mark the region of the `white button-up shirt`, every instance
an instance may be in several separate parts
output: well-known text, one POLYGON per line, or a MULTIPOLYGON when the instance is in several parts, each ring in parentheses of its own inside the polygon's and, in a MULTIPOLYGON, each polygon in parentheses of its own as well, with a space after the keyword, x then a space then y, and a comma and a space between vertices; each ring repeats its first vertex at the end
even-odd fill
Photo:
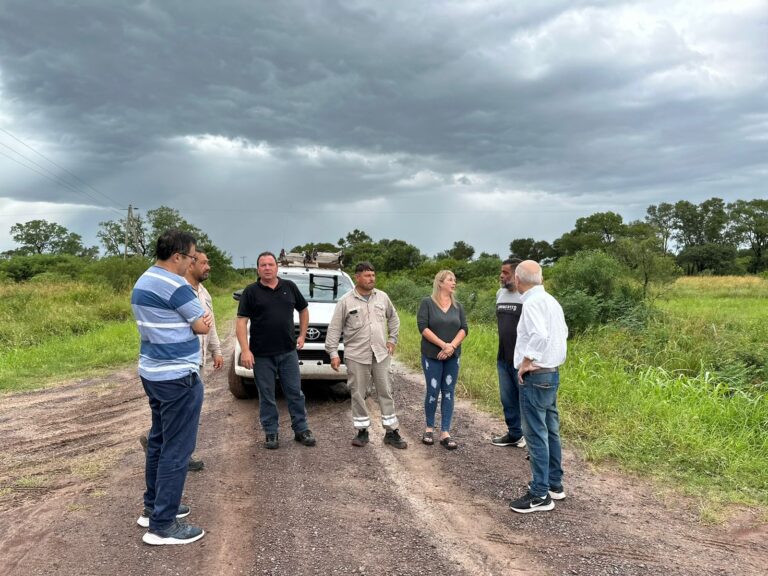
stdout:
POLYGON ((514 355, 514 367, 519 369, 525 357, 531 359, 537 368, 554 368, 563 364, 566 358, 568 329, 566 325, 562 308, 555 298, 546 292, 543 286, 539 285, 529 289, 522 296, 522 313, 517 329, 517 340, 514 355))

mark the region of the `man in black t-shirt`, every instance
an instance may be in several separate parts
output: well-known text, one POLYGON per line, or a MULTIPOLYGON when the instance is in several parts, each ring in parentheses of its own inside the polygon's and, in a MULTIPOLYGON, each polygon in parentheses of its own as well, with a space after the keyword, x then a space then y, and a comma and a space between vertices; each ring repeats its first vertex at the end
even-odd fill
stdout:
POLYGON ((522 448, 526 446, 521 425, 521 413, 519 396, 517 372, 514 366, 514 353, 517 336, 517 327, 522 311, 522 301, 514 282, 514 271, 520 260, 515 258, 504 260, 501 267, 500 276, 501 288, 497 291, 496 313, 498 325, 498 334, 499 342, 497 358, 497 369, 499 381, 500 400, 502 404, 507 430, 505 434, 492 437, 492 443, 496 446, 509 446, 522 448))
POLYGON ((236 326, 236 335, 241 348, 240 364, 246 368, 252 369, 259 393, 260 421, 266 435, 266 449, 277 449, 279 445, 278 434, 278 411, 275 399, 275 383, 278 376, 288 405, 295 440, 306 446, 314 446, 316 441, 307 424, 305 401, 301 386, 297 349, 303 348, 309 321, 308 304, 296 285, 291 281, 277 277, 277 260, 271 252, 264 252, 257 257, 258 281, 248 286, 241 295, 236 326), (299 336, 295 337, 293 314, 294 309, 299 313, 299 336), (247 327, 250 319, 250 342, 247 337, 247 327))

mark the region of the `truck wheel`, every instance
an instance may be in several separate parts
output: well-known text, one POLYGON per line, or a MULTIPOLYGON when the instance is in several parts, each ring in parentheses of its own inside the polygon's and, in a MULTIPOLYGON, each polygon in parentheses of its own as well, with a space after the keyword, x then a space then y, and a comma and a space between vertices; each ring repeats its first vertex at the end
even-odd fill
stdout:
POLYGON ((228 372, 228 379, 229 389, 233 396, 239 399, 245 399, 256 398, 258 395, 258 391, 254 381, 252 380, 243 378, 237 375, 235 371, 235 360, 233 359, 228 372))

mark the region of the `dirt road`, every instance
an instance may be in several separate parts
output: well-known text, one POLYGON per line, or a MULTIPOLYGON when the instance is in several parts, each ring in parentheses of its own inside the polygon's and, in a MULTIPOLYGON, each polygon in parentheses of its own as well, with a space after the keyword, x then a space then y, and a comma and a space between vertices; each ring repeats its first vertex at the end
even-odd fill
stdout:
POLYGON ((197 452, 206 462, 206 470, 188 475, 184 501, 193 508, 189 520, 207 529, 204 539, 188 546, 150 547, 141 542, 142 529, 136 525, 143 488, 143 456, 137 438, 150 421, 146 400, 134 370, 118 372, 107 378, 67 384, 50 390, 0 397, 0 574, 5 575, 286 575, 510 575, 514 574, 733 575, 765 574, 768 563, 768 527, 751 511, 739 511, 726 526, 699 525, 691 502, 674 494, 657 495, 649 484, 614 474, 594 472, 572 452, 566 451, 566 497, 552 512, 519 515, 508 510, 507 500, 520 494, 530 475, 522 449, 492 447, 490 433, 502 431, 501 423, 464 402, 457 405, 454 435, 461 447, 453 452, 419 443, 422 420, 422 377, 396 367, 394 385, 402 432, 411 446, 400 452, 382 445, 383 432, 378 424, 372 430, 372 443, 363 449, 350 446, 352 434, 349 400, 337 401, 322 387, 307 391, 310 423, 319 445, 308 449, 293 441, 284 405, 281 412, 281 448, 276 451, 264 450, 256 401, 237 401, 227 391, 226 370, 205 374, 206 392, 197 452))

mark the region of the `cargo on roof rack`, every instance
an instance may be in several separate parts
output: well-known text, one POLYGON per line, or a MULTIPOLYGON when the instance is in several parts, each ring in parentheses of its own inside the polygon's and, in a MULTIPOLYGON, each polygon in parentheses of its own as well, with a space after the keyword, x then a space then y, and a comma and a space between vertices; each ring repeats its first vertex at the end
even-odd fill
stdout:
POLYGON ((316 250, 309 252, 287 252, 283 249, 280 253, 278 259, 279 266, 289 266, 310 268, 339 269, 343 268, 343 251, 333 252, 320 252, 316 250))

